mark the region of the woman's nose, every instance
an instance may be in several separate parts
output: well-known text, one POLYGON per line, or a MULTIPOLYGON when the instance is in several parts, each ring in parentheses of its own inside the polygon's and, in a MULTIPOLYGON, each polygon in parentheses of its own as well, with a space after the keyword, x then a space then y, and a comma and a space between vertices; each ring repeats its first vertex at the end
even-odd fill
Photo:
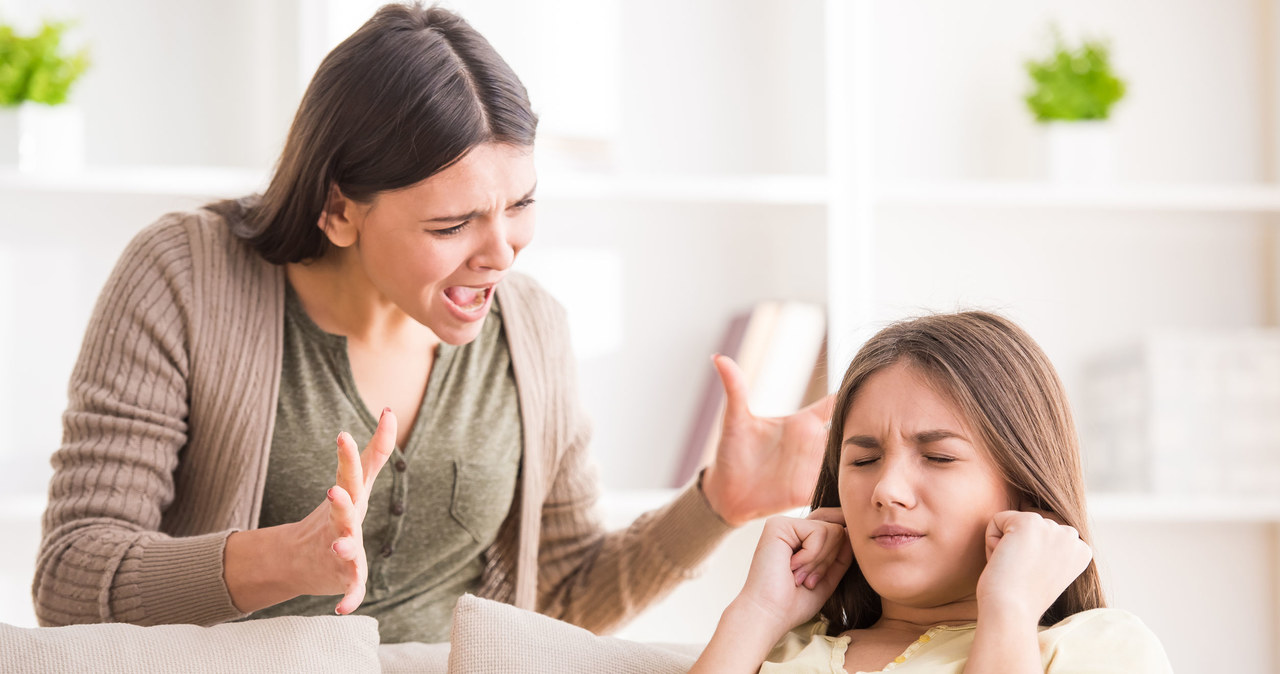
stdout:
POLYGON ((504 271, 511 266, 517 254, 528 242, 528 237, 521 231, 525 225, 506 218, 498 218, 489 229, 488 235, 483 239, 480 249, 474 257, 473 262, 478 268, 504 271))

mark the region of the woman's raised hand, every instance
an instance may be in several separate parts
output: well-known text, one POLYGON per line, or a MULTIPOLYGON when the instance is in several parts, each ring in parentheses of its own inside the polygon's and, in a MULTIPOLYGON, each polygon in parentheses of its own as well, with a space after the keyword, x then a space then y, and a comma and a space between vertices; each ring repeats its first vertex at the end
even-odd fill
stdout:
POLYGON ((376 432, 362 453, 358 452, 353 438, 345 431, 339 434, 337 441, 338 466, 335 486, 328 490, 326 500, 299 523, 299 546, 310 563, 305 565, 311 572, 306 584, 311 588, 303 594, 344 594, 336 607, 337 614, 349 614, 363 602, 368 566, 363 543, 362 526, 368 507, 368 494, 377 475, 393 451, 397 432, 397 422, 394 413, 387 408, 382 412, 376 432))
POLYGON ((840 512, 835 507, 815 510, 807 519, 776 516, 768 519, 753 557, 747 580, 735 603, 743 610, 758 611, 757 619, 775 622, 776 638, 817 614, 853 561, 852 551, 840 512))
POLYGON ((719 354, 713 359, 726 391, 726 405, 722 432, 715 460, 705 471, 702 487, 713 509, 727 522, 735 526, 756 518, 806 505, 811 497, 821 465, 834 398, 830 395, 787 417, 773 418, 755 417, 748 408, 748 392, 745 377, 734 361, 719 354))
POLYGON ((1017 511, 1004 511, 996 514, 988 525, 985 536, 987 564, 978 581, 977 594, 980 615, 998 612, 1034 624, 1061 594, 1088 566, 1092 558, 1092 548, 1080 539, 1077 529, 1058 522, 1037 512, 1017 511))

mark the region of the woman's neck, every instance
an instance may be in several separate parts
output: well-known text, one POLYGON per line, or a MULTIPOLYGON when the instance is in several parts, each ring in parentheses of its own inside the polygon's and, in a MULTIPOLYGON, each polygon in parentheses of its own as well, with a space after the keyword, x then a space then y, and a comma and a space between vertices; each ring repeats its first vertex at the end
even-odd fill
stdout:
POLYGON ((372 345, 392 345, 408 341, 421 342, 424 338, 436 344, 440 341, 429 329, 412 318, 375 288, 350 249, 332 248, 321 258, 313 261, 286 264, 286 275, 308 316, 321 330, 346 337, 351 341, 372 345))

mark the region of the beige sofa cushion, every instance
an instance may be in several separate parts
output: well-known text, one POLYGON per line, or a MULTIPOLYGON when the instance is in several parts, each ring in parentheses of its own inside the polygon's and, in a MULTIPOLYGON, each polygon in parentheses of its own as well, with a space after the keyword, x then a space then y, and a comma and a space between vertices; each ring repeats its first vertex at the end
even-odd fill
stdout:
POLYGON ((0 623, 0 671, 18 671, 35 674, 70 672, 172 672, 217 673, 237 671, 261 673, 290 672, 380 672, 376 619, 360 616, 321 616, 317 617, 282 617, 203 627, 188 625, 169 625, 146 627, 116 623, 45 628, 22 628, 0 623))
POLYGON ((692 646, 660 646, 600 636, 570 624, 505 604, 464 594, 458 601, 454 613, 449 660, 449 674, 534 673, 610 672, 617 674, 685 674, 692 665, 700 649, 692 646))

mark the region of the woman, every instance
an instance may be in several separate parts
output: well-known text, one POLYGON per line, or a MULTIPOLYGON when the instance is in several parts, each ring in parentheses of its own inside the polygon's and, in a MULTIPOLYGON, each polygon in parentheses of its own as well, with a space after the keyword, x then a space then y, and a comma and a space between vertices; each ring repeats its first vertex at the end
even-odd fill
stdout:
POLYGON ((746 412, 741 375, 727 358, 716 360, 730 399, 720 452, 699 481, 668 506, 641 518, 625 531, 605 534, 591 511, 598 494, 562 311, 534 282, 507 271, 533 233, 535 178, 532 155, 536 122, 522 84, 484 39, 459 18, 443 10, 389 4, 326 57, 304 96, 271 183, 264 195, 168 216, 139 234, 124 253, 98 302, 72 379, 62 447, 57 452, 34 587, 37 616, 46 625, 101 621, 214 623, 248 616, 360 612, 378 617, 384 641, 446 641, 454 599, 467 591, 543 611, 599 631, 616 626, 680 580, 735 524, 798 504, 816 476, 826 403, 784 419, 756 419, 746 412))
POLYGON ((980 311, 929 317, 892 325, 873 337, 854 358, 837 393, 836 410, 810 519, 772 518, 766 524, 743 590, 727 610, 694 672, 843 672, 882 671, 958 674, 962 672, 1171 672, 1160 642, 1134 615, 1106 607, 1090 545, 1077 440, 1064 391, 1049 360, 1026 333, 1006 319, 980 311))

